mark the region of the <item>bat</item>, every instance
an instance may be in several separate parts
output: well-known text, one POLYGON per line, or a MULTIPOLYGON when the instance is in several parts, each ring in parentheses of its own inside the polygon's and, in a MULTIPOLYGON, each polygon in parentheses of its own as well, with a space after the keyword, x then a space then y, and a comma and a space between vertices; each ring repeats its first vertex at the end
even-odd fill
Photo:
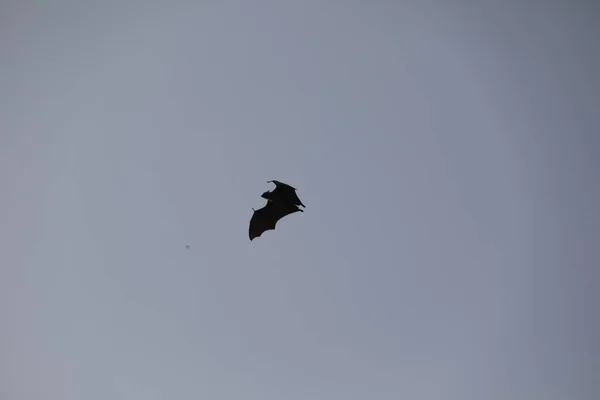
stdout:
POLYGON ((296 193, 296 188, 282 182, 275 180, 271 180, 266 183, 274 183, 277 187, 272 191, 268 191, 263 193, 261 197, 274 202, 290 204, 298 206, 306 207, 299 198, 296 193))
POLYGON ((302 209, 295 205, 282 202, 277 202, 269 200, 265 206, 258 210, 254 210, 249 226, 249 237, 251 241, 260 236, 266 231, 275 229, 277 222, 286 216, 299 211, 303 213, 302 209))

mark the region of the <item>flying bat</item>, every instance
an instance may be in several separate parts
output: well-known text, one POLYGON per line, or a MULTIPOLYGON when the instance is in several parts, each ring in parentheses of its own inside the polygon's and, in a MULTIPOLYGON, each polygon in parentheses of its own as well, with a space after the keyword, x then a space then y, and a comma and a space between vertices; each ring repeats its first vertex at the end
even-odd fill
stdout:
POLYGON ((268 191, 263 193, 261 197, 266 199, 271 202, 275 202, 288 204, 305 207, 299 198, 296 193, 296 188, 282 182, 275 180, 271 180, 266 183, 273 183, 277 186, 273 191, 268 191))
POLYGON ((297 206, 293 204, 284 203, 272 201, 268 201, 264 207, 258 210, 254 210, 249 226, 249 237, 251 241, 255 238, 261 236, 266 230, 274 230, 278 221, 284 217, 299 211, 303 213, 303 210, 297 206))

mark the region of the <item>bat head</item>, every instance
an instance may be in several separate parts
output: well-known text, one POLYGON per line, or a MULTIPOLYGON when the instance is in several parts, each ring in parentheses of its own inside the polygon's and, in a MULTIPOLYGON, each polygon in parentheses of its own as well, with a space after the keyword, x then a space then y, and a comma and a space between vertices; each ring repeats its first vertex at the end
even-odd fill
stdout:
POLYGON ((268 200, 272 200, 272 193, 269 191, 264 192, 261 196, 263 198, 268 200))

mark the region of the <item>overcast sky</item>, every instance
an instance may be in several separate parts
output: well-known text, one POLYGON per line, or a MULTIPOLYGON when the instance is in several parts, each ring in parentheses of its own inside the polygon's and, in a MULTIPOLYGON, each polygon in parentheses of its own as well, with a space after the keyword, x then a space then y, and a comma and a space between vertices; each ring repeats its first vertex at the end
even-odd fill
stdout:
POLYGON ((457 0, 361 1, 356 0, 248 1, 49 1, 3 0, 0 4, 0 392, 1 400, 152 400, 157 399, 260 400, 442 399, 457 400, 590 400, 600 398, 598 289, 600 257, 600 107, 599 4, 590 1, 461 1, 457 0), (250 243, 247 223, 272 178, 294 185, 306 207, 250 243))

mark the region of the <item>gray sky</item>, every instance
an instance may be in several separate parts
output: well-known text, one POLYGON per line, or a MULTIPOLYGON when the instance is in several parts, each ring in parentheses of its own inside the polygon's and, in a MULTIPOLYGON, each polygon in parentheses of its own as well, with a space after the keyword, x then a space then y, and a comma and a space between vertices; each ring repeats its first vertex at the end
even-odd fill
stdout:
POLYGON ((0 5, 0 393, 2 400, 210 399, 303 400, 333 399, 592 400, 600 395, 597 301, 600 255, 600 161, 600 105, 599 7, 591 1, 380 1, 4 1, 0 5), (276 228, 250 243, 247 223, 272 178, 295 185, 307 211, 287 217, 276 228))

